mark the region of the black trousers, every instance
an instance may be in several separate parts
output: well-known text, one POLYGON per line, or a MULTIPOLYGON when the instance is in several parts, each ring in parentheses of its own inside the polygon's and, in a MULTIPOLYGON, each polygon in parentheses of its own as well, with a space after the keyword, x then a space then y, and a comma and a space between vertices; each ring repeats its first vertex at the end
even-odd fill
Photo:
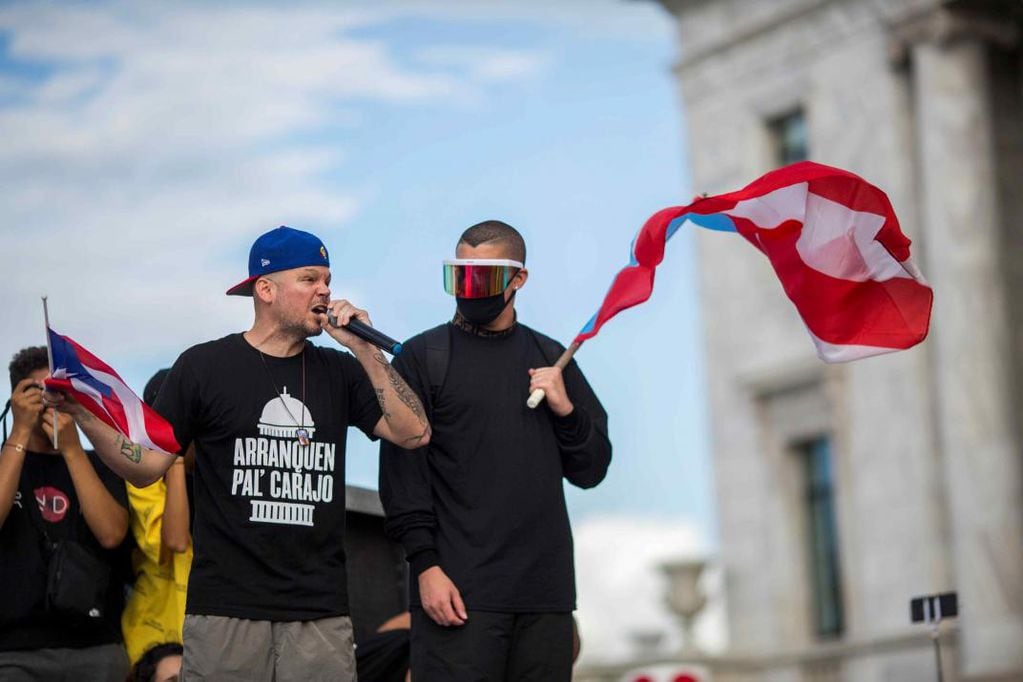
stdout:
POLYGON ((442 627, 438 625, 420 608, 412 608, 411 653, 412 680, 419 682, 570 682, 572 670, 572 643, 573 623, 571 613, 547 613, 533 614, 469 611, 466 623, 461 626, 442 627))

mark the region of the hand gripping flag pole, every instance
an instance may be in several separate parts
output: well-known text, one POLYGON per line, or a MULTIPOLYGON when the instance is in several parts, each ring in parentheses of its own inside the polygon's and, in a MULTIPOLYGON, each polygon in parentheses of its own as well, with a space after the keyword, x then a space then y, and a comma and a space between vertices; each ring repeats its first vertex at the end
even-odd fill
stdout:
MULTIPOLYGON (((910 256, 910 240, 904 235, 888 197, 882 190, 848 171, 805 160, 771 171, 736 192, 698 198, 689 205, 662 209, 649 218, 632 241, 629 264, 616 275, 603 302, 556 364, 565 367, 580 344, 596 335, 603 324, 623 310, 647 301, 653 290, 655 269, 663 259, 665 244, 686 222, 712 230, 738 233, 768 258, 785 292, 795 306, 809 332, 819 358, 828 363, 845 362, 910 348, 926 339, 934 294, 910 256)), ((538 390, 529 399, 531 408, 543 398, 538 390)))
MULTIPOLYGON (((561 370, 565 368, 571 360, 576 351, 581 347, 581 341, 574 342, 566 349, 555 363, 554 366, 561 370)), ((530 395, 527 401, 527 406, 531 409, 535 409, 545 398, 545 391, 542 389, 536 389, 530 395)))
MULTIPOLYGON (((48 316, 48 300, 46 294, 42 298, 47 344, 48 362, 50 375, 52 376, 54 370, 53 355, 49 332, 50 326, 48 316)), ((52 442, 54 450, 59 449, 58 420, 57 408, 52 408, 53 429, 52 442)))

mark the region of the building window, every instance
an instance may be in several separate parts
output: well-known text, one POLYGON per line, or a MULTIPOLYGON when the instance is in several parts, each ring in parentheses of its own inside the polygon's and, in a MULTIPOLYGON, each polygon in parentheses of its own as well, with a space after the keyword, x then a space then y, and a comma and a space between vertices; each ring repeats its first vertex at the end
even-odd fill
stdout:
POLYGON ((773 140, 775 155, 779 165, 786 165, 809 158, 808 137, 805 114, 801 108, 790 113, 772 120, 769 125, 773 140))
POLYGON ((835 510, 830 439, 826 436, 817 438, 803 444, 798 450, 803 463, 805 487, 805 506, 806 510, 809 565, 812 584, 813 622, 817 636, 827 638, 839 636, 844 629, 842 595, 839 562, 839 548, 835 510))

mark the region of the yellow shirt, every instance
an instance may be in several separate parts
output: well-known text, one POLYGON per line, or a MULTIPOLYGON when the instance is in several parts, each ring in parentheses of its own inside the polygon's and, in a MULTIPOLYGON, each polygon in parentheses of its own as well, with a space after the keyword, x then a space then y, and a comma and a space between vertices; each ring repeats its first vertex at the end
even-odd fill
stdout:
POLYGON ((166 483, 162 479, 142 489, 126 483, 129 498, 131 531, 138 546, 133 550, 132 563, 136 581, 121 618, 124 641, 132 666, 153 645, 169 642, 181 643, 188 577, 193 554, 191 545, 185 552, 177 553, 164 549, 161 542, 162 521, 166 496, 166 483))

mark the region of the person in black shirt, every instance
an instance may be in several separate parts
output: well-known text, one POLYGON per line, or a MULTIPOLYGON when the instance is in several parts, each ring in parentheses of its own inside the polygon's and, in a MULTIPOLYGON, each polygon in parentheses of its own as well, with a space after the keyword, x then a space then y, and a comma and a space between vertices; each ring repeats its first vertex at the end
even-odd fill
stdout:
POLYGON ((58 450, 52 448, 52 414, 44 411, 41 382, 48 374, 48 357, 46 347, 30 347, 17 353, 10 364, 12 429, 0 452, 0 584, 3 596, 0 600, 0 680, 54 680, 73 679, 122 682, 128 671, 128 660, 121 643, 122 582, 116 567, 118 556, 114 551, 124 539, 128 525, 125 484, 92 454, 83 451, 74 421, 66 414, 58 414, 58 450), (87 576, 87 582, 105 576, 107 587, 96 595, 96 602, 84 612, 70 610, 48 598, 48 577, 57 551, 54 543, 73 543, 99 564, 99 573, 87 576))
POLYGON ((500 221, 487 221, 465 230, 456 247, 457 259, 445 262, 445 289, 458 298, 454 320, 408 340, 394 366, 424 401, 433 429, 431 441, 419 457, 405 457, 387 444, 381 445, 380 486, 388 534, 403 545, 410 568, 410 599, 412 607, 411 668, 415 682, 474 680, 570 680, 575 598, 572 538, 563 490, 563 478, 584 489, 602 481, 612 458, 605 412, 574 361, 563 372, 553 366, 564 347, 515 320, 514 295, 526 283, 525 244, 517 231, 500 221), (536 388, 546 391, 546 403, 533 411, 526 406, 527 397, 536 388))
MULTIPOLYGON (((182 450, 195 446, 193 560, 188 588, 183 636, 183 679, 267 679, 354 680, 355 664, 346 583, 344 541, 344 455, 348 426, 410 449, 428 443, 430 431, 422 406, 379 350, 342 328, 354 317, 369 323, 367 314, 346 301, 330 301, 330 265, 325 247, 314 235, 282 226, 258 238, 249 253, 249 277, 227 293, 254 297, 255 319, 251 330, 192 347, 179 357, 162 385, 154 408, 171 423, 182 450), (313 346, 306 339, 325 331, 355 355, 313 346), (328 324, 328 311, 335 316, 339 327, 328 324)), ((136 485, 145 485, 165 473, 175 457, 130 442, 79 407, 56 395, 51 401, 71 411, 106 462, 136 485)))

